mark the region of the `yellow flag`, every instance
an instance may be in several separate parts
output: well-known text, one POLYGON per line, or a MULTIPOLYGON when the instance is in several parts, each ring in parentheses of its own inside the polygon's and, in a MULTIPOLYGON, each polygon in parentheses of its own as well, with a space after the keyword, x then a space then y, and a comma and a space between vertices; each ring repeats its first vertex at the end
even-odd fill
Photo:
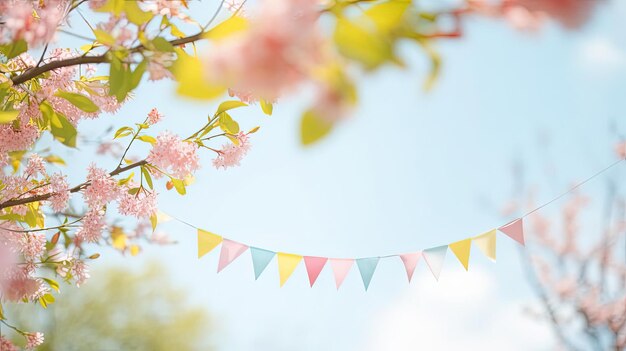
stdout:
POLYGON ((198 228, 197 234, 198 240, 198 259, 205 255, 211 251, 220 244, 224 239, 220 236, 198 228))
POLYGON ((486 256, 490 259, 495 262, 496 258, 496 232, 497 234, 496 228, 492 230, 487 232, 476 237, 472 238, 473 241, 486 256))
POLYGON ((278 265, 280 280, 280 286, 282 287, 296 268, 302 259, 302 256, 293 254, 278 252, 277 255, 278 265))
POLYGON ((467 271, 469 262, 471 246, 471 239, 470 238, 463 240, 452 243, 448 245, 451 250, 457 258, 467 271))

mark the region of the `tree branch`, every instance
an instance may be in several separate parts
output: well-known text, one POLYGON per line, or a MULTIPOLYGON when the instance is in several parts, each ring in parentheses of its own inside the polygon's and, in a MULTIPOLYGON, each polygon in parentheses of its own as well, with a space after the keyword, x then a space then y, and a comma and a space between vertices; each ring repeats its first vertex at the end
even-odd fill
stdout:
MULTIPOLYGON (((0 204, 0 209, 39 201, 43 201, 48 199, 55 194, 53 193, 46 193, 48 194, 43 194, 25 198, 10 200, 0 204)), ((114 176, 134 168, 147 164, 147 160, 142 160, 123 167, 118 167, 113 171, 108 174, 114 176)), ((82 190, 88 186, 90 182, 84 182, 74 187, 69 190, 70 193, 74 193, 82 190)))
MULTIPOLYGON (((98 64, 107 62, 105 54, 97 56, 84 56, 67 59, 65 60, 53 61, 41 66, 32 68, 27 70, 22 74, 12 78, 13 85, 19 85, 44 73, 59 68, 84 64, 98 64)), ((173 46, 179 46, 200 40, 205 33, 204 31, 191 36, 169 41, 173 46)), ((130 53, 134 53, 142 51, 145 47, 141 44, 130 49, 130 53)))

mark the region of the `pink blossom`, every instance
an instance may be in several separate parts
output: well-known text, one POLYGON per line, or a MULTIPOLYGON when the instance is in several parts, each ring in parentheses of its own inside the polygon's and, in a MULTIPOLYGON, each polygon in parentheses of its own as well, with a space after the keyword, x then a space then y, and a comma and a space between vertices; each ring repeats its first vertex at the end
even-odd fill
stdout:
POLYGON ((82 241, 91 242, 97 242, 100 240, 102 232, 106 227, 106 223, 104 215, 104 211, 97 209, 92 209, 83 217, 81 221, 82 225, 76 232, 76 237, 82 241))
POLYGON ((12 213, 15 214, 22 216, 25 216, 28 212, 28 207, 25 205, 18 205, 10 207, 12 213))
POLYGON ((50 205, 54 212, 61 212, 66 208, 69 201, 70 195, 69 186, 66 180, 66 176, 59 173, 54 173, 50 178, 50 186, 49 190, 53 195, 49 199, 50 205))
MULTIPOLYGON (((129 44, 132 40, 134 36, 133 32, 128 25, 128 21, 123 17, 118 17, 111 15, 108 21, 99 23, 97 26, 98 29, 105 31, 109 34, 115 39, 114 46, 125 46, 129 44)), ((108 43, 102 43, 105 45, 111 45, 108 43)))
POLYGON ((82 260, 77 260, 73 263, 72 268, 72 276, 74 277, 77 288, 84 284, 85 281, 90 278, 89 270, 89 266, 82 260))
POLYGON ((25 334, 26 340, 27 342, 26 349, 30 350, 34 349, 44 343, 44 334, 40 332, 35 332, 37 333, 29 333, 25 334))
POLYGON ((536 30, 549 18, 556 20, 569 29, 579 28, 587 22, 593 12, 593 8, 600 2, 573 0, 502 0, 498 1, 478 0, 469 0, 468 3, 470 9, 489 16, 503 16, 514 28, 529 30, 536 30))
POLYGON ((0 127, 0 152, 5 152, 26 150, 31 147, 40 134, 38 128, 32 124, 22 125, 19 127, 15 127, 11 124, 2 124, 0 127))
POLYGON ((149 80, 153 81, 160 80, 166 78, 173 78, 171 71, 167 68, 171 67, 175 59, 174 54, 170 53, 153 53, 149 58, 147 70, 149 74, 149 80))
POLYGON ((89 5, 90 9, 95 10, 101 7, 105 4, 106 4, 107 0, 89 0, 89 5))
POLYGON ((159 111, 155 108, 153 108, 148 115, 148 124, 153 125, 159 122, 163 117, 163 115, 159 113, 159 111))
POLYGON ((257 16, 251 20, 250 29, 240 34, 236 34, 219 41, 206 57, 204 63, 207 79, 214 83, 229 86, 236 91, 249 92, 260 98, 272 100, 295 88, 308 77, 309 71, 320 59, 321 36, 316 24, 319 13, 317 0, 264 0, 257 16))
POLYGON ((83 190, 83 195, 86 203, 93 209, 98 209, 119 197, 119 188, 116 180, 109 175, 105 170, 98 168, 93 163, 89 166, 87 180, 89 181, 89 185, 83 190))
POLYGON ((114 142, 104 141, 98 145, 96 152, 99 155, 110 155, 114 157, 121 157, 124 147, 120 144, 116 142, 114 142))
POLYGON ((248 152, 251 146, 246 133, 240 132, 237 136, 238 141, 238 145, 232 143, 226 144, 219 150, 218 157, 212 161, 215 168, 219 169, 221 166, 225 169, 229 167, 239 166, 242 159, 248 152))
POLYGON ((180 11, 181 7, 184 7, 184 1, 180 0, 149 0, 144 2, 146 10, 150 11, 157 15, 162 15, 170 17, 184 17, 180 11))
POLYGON ((47 6, 44 8, 35 9, 32 2, 21 1, 14 2, 12 6, 8 6, 3 14, 5 22, 0 29, 0 41, 4 42, 15 41, 22 39, 26 41, 29 47, 33 47, 50 42, 55 37, 56 29, 63 17, 64 13, 59 7, 53 6, 47 6), (35 10, 37 14, 37 18, 33 13, 35 10))
POLYGON ((138 218, 144 218, 149 217, 157 211, 157 193, 155 192, 144 189, 135 194, 132 194, 125 190, 119 200, 118 210, 120 214, 125 215, 134 216, 138 218))
POLYGON ((46 238, 44 234, 33 232, 29 233, 20 233, 20 235, 15 237, 20 239, 16 244, 20 252, 28 259, 35 259, 40 257, 45 251, 46 238))
POLYGON ((46 175, 46 171, 44 163, 44 161, 40 156, 36 154, 33 154, 29 157, 27 166, 25 172, 28 176, 33 177, 38 177, 36 176, 40 174, 42 175, 46 175))
MULTIPOLYGON (((156 138, 156 142, 153 146, 147 158, 147 162, 167 173, 177 178, 182 179, 189 175, 193 174, 200 166, 198 156, 196 152, 198 148, 196 144, 189 142, 180 140, 178 136, 165 131, 156 138)), ((155 177, 161 177, 160 173, 155 173, 155 177)))
POLYGON ((19 351, 17 347, 10 341, 2 336, 0 336, 0 350, 5 351, 19 351))
POLYGON ((38 296, 42 287, 42 284, 40 280, 35 279, 24 276, 17 276, 5 281, 2 287, 2 294, 4 299, 15 302, 18 302, 23 299, 33 300, 37 296, 38 296))
POLYGON ((529 11, 526 7, 520 6, 513 6, 503 9, 504 16, 511 26, 519 30, 538 31, 543 25, 547 18, 546 14, 542 12, 533 12, 529 11))

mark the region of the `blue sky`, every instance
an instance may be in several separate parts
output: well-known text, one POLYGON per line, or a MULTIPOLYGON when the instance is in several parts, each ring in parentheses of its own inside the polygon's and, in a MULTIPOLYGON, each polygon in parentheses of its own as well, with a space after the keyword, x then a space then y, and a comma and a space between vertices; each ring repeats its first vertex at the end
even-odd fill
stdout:
MULTIPOLYGON (((413 46, 400 48, 409 67, 405 72, 391 67, 360 79, 360 102, 352 117, 319 144, 305 149, 298 142, 299 113, 309 102, 306 91, 278 103, 271 118, 252 108, 232 113, 246 129, 261 124, 261 130, 252 136, 253 147, 239 168, 217 171, 210 166, 211 154, 203 154, 204 166, 186 197, 162 190, 160 210, 235 240, 271 250, 334 257, 365 257, 419 250, 473 236, 508 222, 499 211, 514 195, 515 185, 511 170, 515 164, 523 166, 525 184, 539 187, 539 201, 550 199, 613 161, 612 147, 619 137, 609 129, 612 123, 620 133, 625 134, 626 42, 624 38, 626 5, 611 0, 599 8, 588 25, 577 31, 566 31, 552 23, 536 34, 516 32, 501 21, 476 17, 467 21, 464 38, 442 42, 437 46, 445 63, 436 87, 427 94, 421 88, 429 63, 413 46)), ((480 347, 484 350, 551 350, 554 344, 547 328, 524 314, 523 307, 533 304, 533 295, 525 282, 515 242, 499 237, 497 264, 491 263, 474 248, 468 274, 449 252, 439 284, 420 261, 413 284, 409 285, 399 259, 382 260, 366 294, 355 266, 340 291, 336 291, 329 267, 323 271, 314 289, 309 288, 303 263, 280 290, 275 260, 255 282, 249 252, 243 255, 220 274, 216 274, 218 250, 198 261, 194 230, 172 221, 162 226, 180 244, 166 247, 145 247, 142 255, 128 259, 109 251, 94 267, 116 264, 139 266, 151 260, 163 261, 177 284, 188 290, 191 299, 212 312, 215 324, 211 334, 220 350, 412 350, 419 346, 432 350, 480 347)), ((177 98, 170 82, 144 83, 118 115, 82 124, 82 129, 95 134, 112 123, 118 126, 141 120, 153 106, 166 115, 163 125, 184 136, 196 128, 216 106, 177 98)), ((586 192, 601 197, 605 180, 625 175, 621 166, 585 187, 586 192)), ((69 171, 77 181, 92 158, 85 153, 69 152, 76 162, 69 171)), ((557 215, 559 203, 542 212, 557 215)), ((597 215, 590 207, 590 226, 597 215)))

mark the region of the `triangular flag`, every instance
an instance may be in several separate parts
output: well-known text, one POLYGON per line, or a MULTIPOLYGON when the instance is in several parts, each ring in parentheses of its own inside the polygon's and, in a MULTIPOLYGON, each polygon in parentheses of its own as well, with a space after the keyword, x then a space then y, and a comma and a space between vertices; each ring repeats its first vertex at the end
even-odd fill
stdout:
POLYGON ((407 274, 408 279, 410 283, 417 264, 421 256, 421 252, 417 252, 415 253, 403 254, 399 255, 405 267, 407 274))
POLYGON ((471 238, 459 241, 449 244, 449 247, 467 271, 469 262, 471 247, 471 238))
POLYGON ((490 259, 495 262, 496 258, 496 234, 497 232, 495 228, 493 230, 472 238, 472 240, 486 256, 490 259))
POLYGON ((375 271, 380 258, 378 257, 371 258, 361 258, 356 260, 362 279, 366 291, 367 291, 372 278, 375 271))
POLYGON ((224 269, 227 266, 244 252, 248 249, 248 246, 228 239, 223 239, 218 266, 218 273, 224 269))
POLYGON ((259 278, 262 273, 275 255, 275 252, 267 250, 254 247, 250 247, 251 257, 252 257, 253 265, 255 276, 255 280, 259 278))
POLYGON ((354 260, 352 259, 332 259, 331 257, 330 261, 331 265, 334 275, 337 289, 341 286, 353 264, 354 260))
POLYGON ((499 230, 522 245, 525 245, 524 239, 523 228, 523 218, 518 219, 513 221, 497 229, 499 230))
POLYGON ((277 255, 278 257, 278 265, 280 280, 280 288, 284 285, 298 265, 302 259, 302 256, 298 255, 279 252, 277 255))
POLYGON ((315 282, 329 258, 321 257, 305 256, 304 259, 305 264, 311 287, 313 286, 315 282))
POLYGON ((200 229, 197 230, 198 248, 198 259, 205 255, 211 251, 221 243, 223 239, 221 236, 200 229))
POLYGON ((441 272, 447 251, 448 246, 446 245, 436 247, 427 249, 422 252, 422 254, 431 272, 437 281, 441 272))

